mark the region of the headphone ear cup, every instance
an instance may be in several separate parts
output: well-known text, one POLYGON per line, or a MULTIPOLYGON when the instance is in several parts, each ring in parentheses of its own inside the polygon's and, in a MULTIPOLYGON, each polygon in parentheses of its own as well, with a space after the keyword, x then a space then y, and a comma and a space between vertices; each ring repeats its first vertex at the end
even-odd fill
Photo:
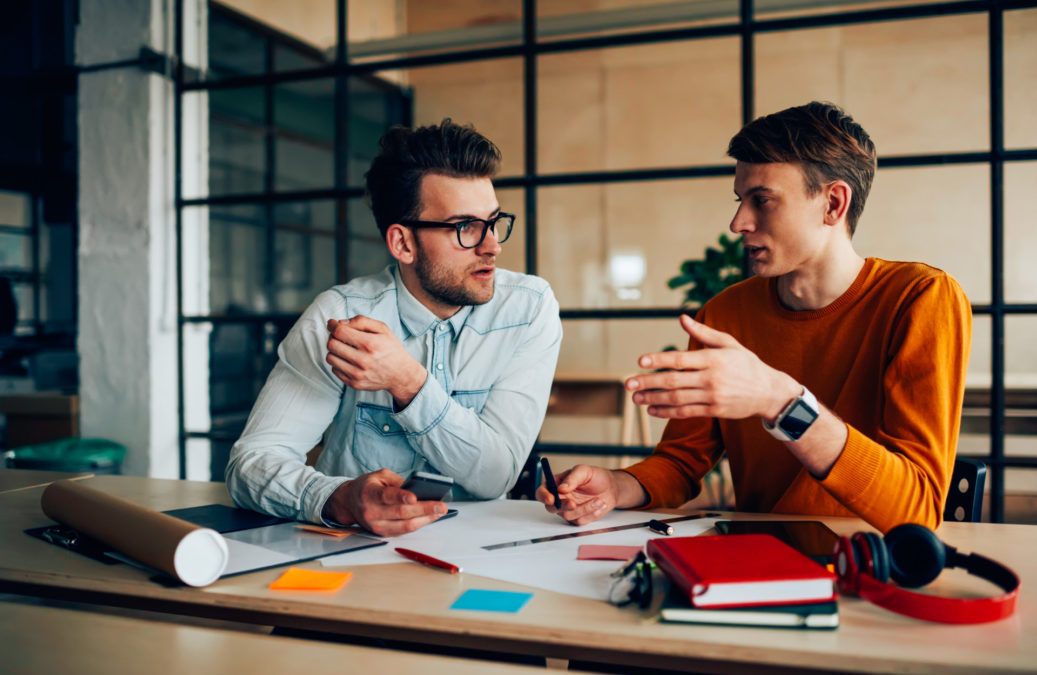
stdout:
POLYGON ((945 546, 932 531, 923 526, 915 524, 902 524, 889 531, 884 537, 884 547, 888 555, 890 577, 902 587, 915 588, 923 586, 934 580, 946 566, 947 554, 945 546))
POLYGON ((859 570, 853 545, 849 536, 840 536, 834 549, 835 570, 837 577, 837 585, 841 593, 849 595, 857 595, 859 583, 859 570))
POLYGON ((885 545, 882 539, 878 534, 871 532, 862 533, 862 538, 866 543, 870 550, 873 568, 871 572, 873 577, 881 582, 887 582, 890 577, 890 565, 889 556, 885 545))
POLYGON ((875 577, 874 560, 870 545, 866 538, 866 533, 862 532, 858 532, 851 536, 851 540, 854 550, 855 558, 857 562, 860 573, 875 577))

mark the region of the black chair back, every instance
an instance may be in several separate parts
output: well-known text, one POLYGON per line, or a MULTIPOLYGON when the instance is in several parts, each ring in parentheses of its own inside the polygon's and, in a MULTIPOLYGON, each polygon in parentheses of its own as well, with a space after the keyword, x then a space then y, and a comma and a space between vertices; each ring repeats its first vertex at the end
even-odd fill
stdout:
POLYGON ((515 484, 507 495, 507 499, 517 499, 534 500, 536 490, 539 484, 540 455, 534 447, 531 451, 515 484))
POLYGON ((944 517, 945 521, 966 522, 979 522, 982 517, 982 508, 987 467, 983 462, 977 460, 958 457, 955 462, 951 482, 945 504, 944 517))

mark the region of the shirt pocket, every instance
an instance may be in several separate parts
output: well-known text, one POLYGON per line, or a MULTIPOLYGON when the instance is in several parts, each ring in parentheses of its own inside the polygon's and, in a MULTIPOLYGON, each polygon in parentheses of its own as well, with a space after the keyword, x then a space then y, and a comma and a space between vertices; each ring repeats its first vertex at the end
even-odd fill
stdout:
POLYGON ((367 472, 388 469, 404 477, 413 470, 420 459, 408 442, 405 429, 393 419, 391 408, 365 403, 358 403, 356 407, 356 420, 353 443, 353 455, 359 465, 367 472))
POLYGON ((451 397, 457 404, 478 414, 482 411, 488 397, 490 389, 482 389, 480 390, 461 390, 452 392, 451 397))

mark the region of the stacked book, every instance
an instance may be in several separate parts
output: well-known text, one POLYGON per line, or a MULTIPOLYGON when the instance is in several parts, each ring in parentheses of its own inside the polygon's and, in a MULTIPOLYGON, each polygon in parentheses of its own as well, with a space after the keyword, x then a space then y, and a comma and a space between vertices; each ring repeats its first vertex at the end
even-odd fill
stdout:
POLYGON ((661 609, 661 621, 672 622, 800 628, 835 629, 839 622, 835 593, 835 576, 826 568, 772 536, 764 534, 660 538, 648 541, 647 554, 671 580, 672 590, 661 609))

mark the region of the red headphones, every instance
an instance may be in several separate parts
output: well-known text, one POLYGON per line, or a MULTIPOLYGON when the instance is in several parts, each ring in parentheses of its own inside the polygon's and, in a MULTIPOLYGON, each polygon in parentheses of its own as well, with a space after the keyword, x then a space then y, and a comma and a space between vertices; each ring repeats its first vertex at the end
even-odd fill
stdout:
POLYGON ((861 597, 879 606, 904 615, 928 621, 959 624, 983 623, 1002 619, 1014 614, 1020 583, 1018 576, 1007 567, 991 559, 975 554, 964 554, 940 541, 933 531, 918 524, 902 524, 889 531, 884 538, 872 532, 859 532, 849 537, 840 537, 835 548, 837 586, 842 593, 861 597), (916 588, 932 582, 944 568, 961 568, 1000 587, 1006 593, 990 598, 967 599, 940 597, 909 591, 901 587, 916 588), (891 578, 899 587, 887 582, 891 578))

